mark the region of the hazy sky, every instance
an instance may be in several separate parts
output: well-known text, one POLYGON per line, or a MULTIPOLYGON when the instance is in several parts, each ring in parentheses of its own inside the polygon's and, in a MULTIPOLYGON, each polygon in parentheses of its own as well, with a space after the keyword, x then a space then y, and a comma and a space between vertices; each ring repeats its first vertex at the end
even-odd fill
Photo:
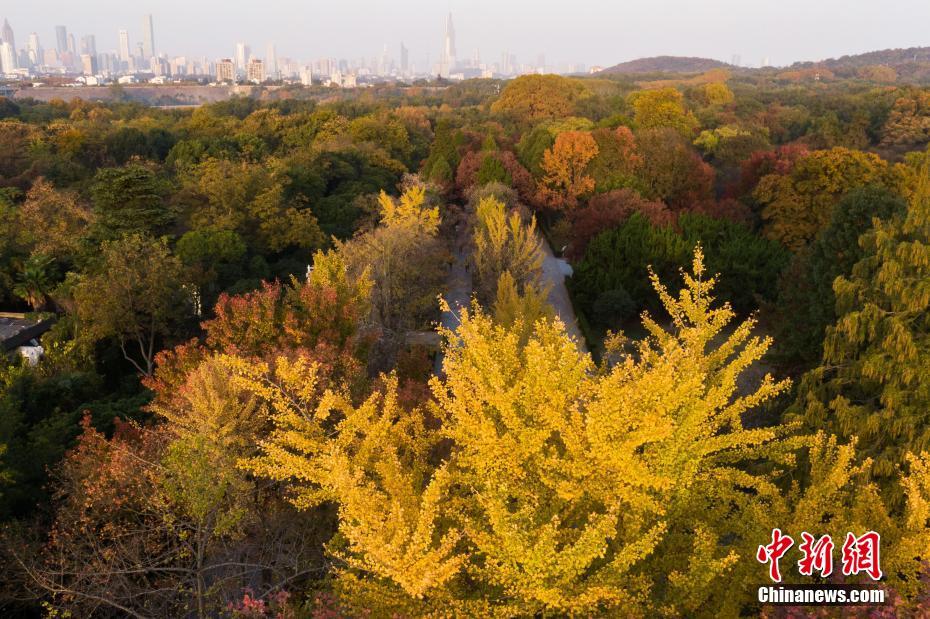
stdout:
POLYGON ((504 50, 517 54, 519 62, 533 62, 543 53, 549 66, 576 63, 609 65, 634 58, 655 55, 703 56, 728 61, 737 53, 744 65, 757 66, 764 57, 777 65, 886 48, 930 45, 930 0, 598 0, 378 0, 250 0, 81 0, 2 0, 0 16, 8 18, 21 48, 30 32, 37 31, 44 47, 54 47, 54 25, 63 24, 78 38, 84 34, 96 34, 98 52, 117 49, 117 29, 128 28, 133 47, 141 37, 142 14, 153 13, 157 51, 177 55, 218 57, 232 55, 236 41, 248 42, 256 55, 263 56, 267 42, 275 41, 279 56, 308 60, 323 57, 352 58, 377 56, 385 43, 395 59, 402 40, 410 50, 411 61, 421 70, 428 55, 431 64, 438 60, 447 12, 453 12, 459 58, 470 57, 477 47, 484 61, 495 62, 504 50))

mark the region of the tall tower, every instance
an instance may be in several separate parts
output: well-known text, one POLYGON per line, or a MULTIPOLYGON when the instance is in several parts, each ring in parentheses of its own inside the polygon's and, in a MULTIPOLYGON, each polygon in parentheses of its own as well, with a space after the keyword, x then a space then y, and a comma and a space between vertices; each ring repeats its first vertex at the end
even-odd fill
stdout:
POLYGON ((408 71, 409 65, 409 52, 405 45, 402 42, 400 45, 400 66, 402 75, 406 75, 408 71))
POLYGON ((9 44, 11 51, 11 58, 7 60, 10 62, 10 67, 3 67, 8 73, 17 67, 17 53, 13 31, 7 20, 4 19, 3 27, 0 30, 0 40, 4 44, 9 44))
POLYGON ((68 50, 68 44, 67 31, 65 26, 61 25, 55 27, 57 48, 59 55, 66 53, 68 50))
POLYGON ((8 43, 13 47, 14 51, 16 48, 13 30, 9 24, 7 19, 4 19, 4 23, 2 29, 0 32, 0 40, 8 43))
POLYGON ((143 19, 143 57, 146 61, 155 56, 154 32, 152 15, 148 14, 143 19))
POLYGON ((29 62, 34 66, 40 65, 44 62, 43 55, 43 51, 41 47, 40 41, 37 33, 34 32, 29 35, 27 48, 28 52, 29 62))
POLYGON ((235 59, 237 72, 238 72, 244 75, 247 69, 247 64, 251 56, 251 52, 250 47, 246 44, 241 42, 236 44, 236 50, 235 59))
POLYGON ((128 31, 124 29, 118 30, 119 52, 119 57, 122 62, 130 63, 131 59, 131 52, 128 31))
POLYGON ((266 77, 273 79, 278 79, 279 75, 279 70, 275 43, 269 42, 266 47, 265 69, 266 77))
POLYGON ((440 62, 439 73, 441 77, 448 77, 455 68, 457 63, 456 58, 455 35, 451 11, 447 19, 444 43, 440 58, 440 62))

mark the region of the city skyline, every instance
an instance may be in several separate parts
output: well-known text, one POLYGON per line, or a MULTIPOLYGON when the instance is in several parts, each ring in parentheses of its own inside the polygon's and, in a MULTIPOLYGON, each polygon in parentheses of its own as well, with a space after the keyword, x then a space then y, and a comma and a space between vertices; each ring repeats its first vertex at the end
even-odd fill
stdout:
POLYGON ((350 0, 322 10, 288 2, 272 2, 220 11, 215 3, 183 3, 172 0, 146 5, 132 5, 106 0, 89 7, 57 2, 43 3, 42 10, 19 3, 3 8, 21 43, 30 32, 37 32, 46 47, 53 47, 55 25, 64 24, 74 36, 96 35, 98 51, 118 49, 117 32, 126 28, 132 41, 143 42, 142 15, 152 14, 159 34, 157 52, 215 59, 233 55, 236 41, 248 41, 258 51, 273 42, 279 56, 307 59, 327 56, 338 58, 378 57, 386 44, 396 62, 401 41, 407 49, 410 63, 420 66, 439 64, 444 26, 448 12, 454 13, 459 57, 471 57, 477 49, 483 58, 500 58, 504 53, 516 55, 521 62, 532 62, 542 53, 554 67, 582 64, 607 66, 634 58, 661 55, 701 56, 727 61, 738 55, 746 66, 758 66, 765 57, 779 67, 797 61, 814 60, 886 48, 927 45, 921 24, 930 19, 930 5, 916 0, 892 0, 881 7, 829 0, 814 4, 793 0, 747 6, 734 0, 720 0, 711 4, 668 0, 646 7, 615 7, 586 0, 578 0, 567 8, 524 3, 450 2, 439 4, 418 0, 386 5, 350 0))

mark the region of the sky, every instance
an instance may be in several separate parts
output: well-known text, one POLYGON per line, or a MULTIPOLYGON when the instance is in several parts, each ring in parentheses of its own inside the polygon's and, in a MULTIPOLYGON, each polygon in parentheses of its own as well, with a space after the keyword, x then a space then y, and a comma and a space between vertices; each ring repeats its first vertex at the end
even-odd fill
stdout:
POLYGON ((764 58, 777 67, 801 60, 817 60, 879 49, 930 46, 930 0, 608 0, 325 0, 158 0, 3 0, 0 4, 0 19, 6 16, 14 30, 17 46, 24 47, 29 32, 37 32, 44 47, 54 47, 54 26, 65 25, 78 41, 83 34, 95 34, 98 51, 116 50, 118 29, 128 29, 133 48, 141 38, 143 14, 153 14, 157 53, 214 58, 232 56, 238 40, 250 44, 255 55, 264 56, 267 44, 274 41, 279 56, 305 60, 328 57, 353 59, 380 56, 384 44, 396 60, 401 41, 410 51, 410 59, 421 69, 439 60, 447 13, 452 12, 459 58, 471 58, 477 48, 484 63, 498 61, 504 51, 517 55, 518 61, 534 64, 541 53, 550 67, 575 64, 608 66, 631 59, 659 55, 703 56, 729 62, 737 54, 745 66, 758 66, 764 58))

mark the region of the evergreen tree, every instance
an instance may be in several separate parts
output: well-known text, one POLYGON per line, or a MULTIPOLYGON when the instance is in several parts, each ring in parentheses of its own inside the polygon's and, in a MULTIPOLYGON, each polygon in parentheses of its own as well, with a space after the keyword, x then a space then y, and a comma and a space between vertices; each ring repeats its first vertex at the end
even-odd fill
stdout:
MULTIPOLYGON (((873 458, 871 472, 888 486, 888 479, 896 475, 898 466, 906 463, 906 453, 930 450, 930 333, 930 167, 925 165, 916 181, 916 187, 905 214, 896 216, 887 222, 877 221, 872 229, 861 237, 860 244, 865 255, 853 268, 850 277, 838 277, 833 287, 836 294, 838 321, 827 329, 822 364, 805 377, 799 404, 810 426, 825 429, 843 438, 858 437, 861 455, 873 458)), ((893 498, 900 499, 900 492, 892 491, 893 498)))

